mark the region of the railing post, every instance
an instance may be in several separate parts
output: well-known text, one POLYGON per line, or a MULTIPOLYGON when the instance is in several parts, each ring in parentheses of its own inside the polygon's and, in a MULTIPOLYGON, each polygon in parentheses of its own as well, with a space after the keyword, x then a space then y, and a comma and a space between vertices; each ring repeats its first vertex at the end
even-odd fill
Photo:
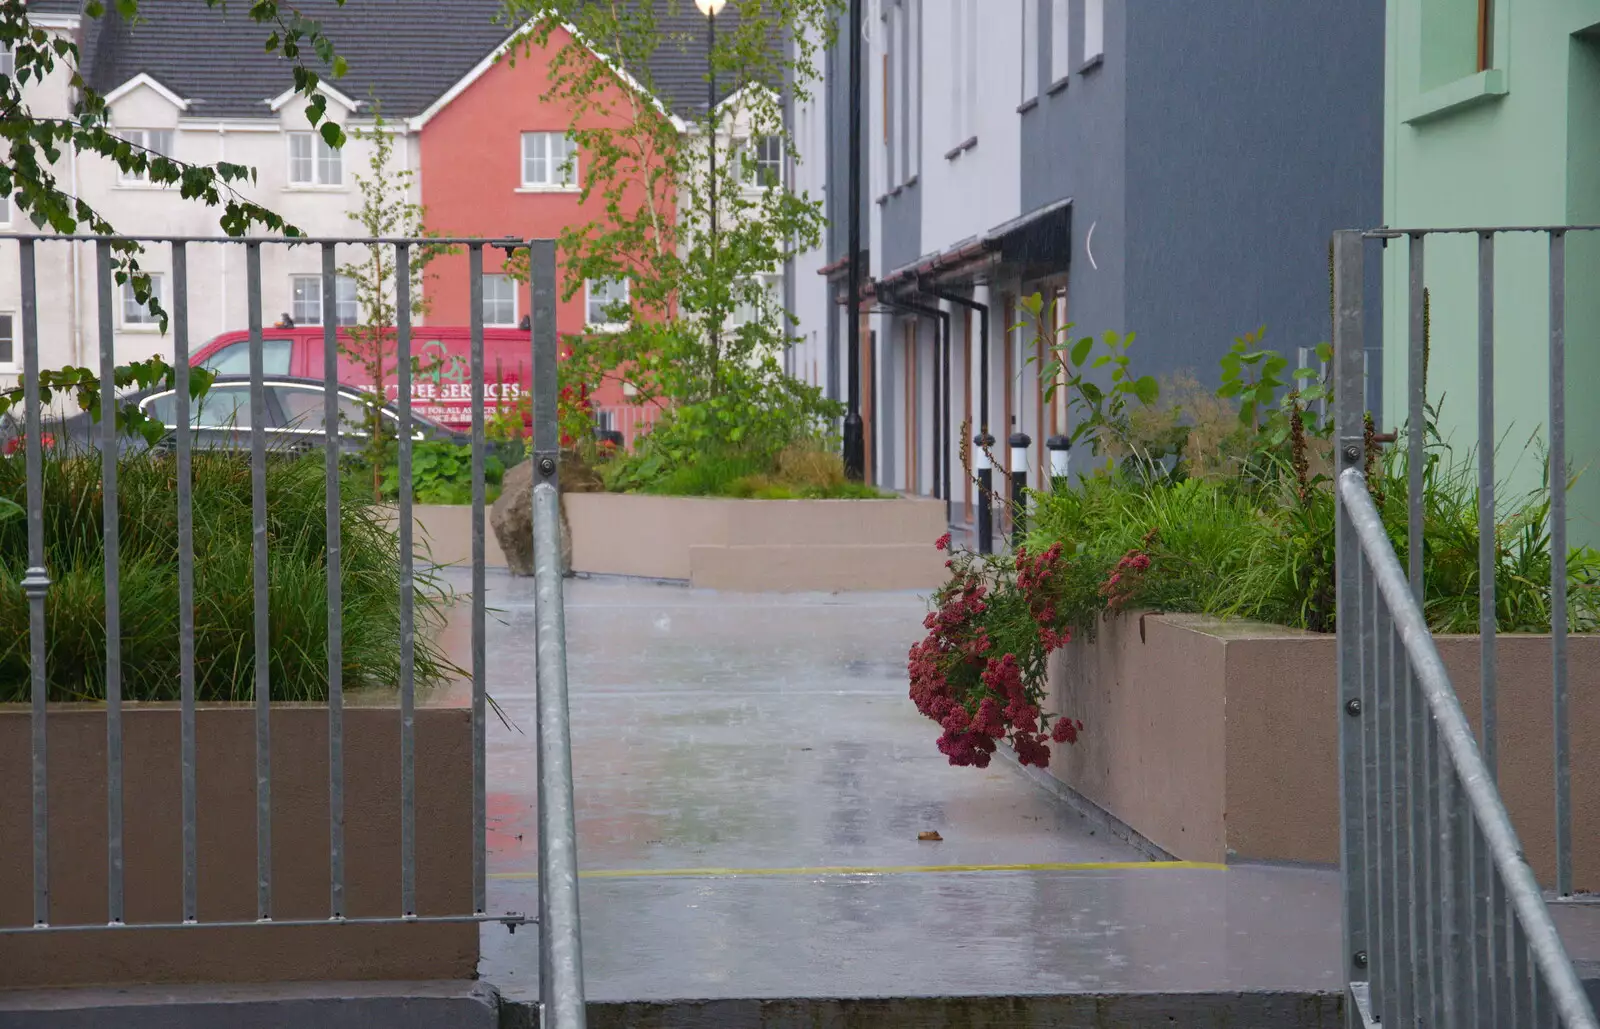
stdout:
POLYGON ((993 470, 992 449, 996 439, 988 432, 980 432, 972 438, 976 449, 974 460, 977 469, 978 489, 977 535, 979 553, 987 554, 993 552, 992 504, 993 488, 993 470))
POLYGON ((1026 531, 1026 502, 1028 449, 1032 441, 1027 434, 1019 431, 1012 433, 1008 440, 1010 449, 1012 516, 1012 547, 1014 551, 1021 547, 1026 531))
MULTIPOLYGON (((1365 871, 1368 862, 1362 750, 1362 654, 1371 641, 1363 638, 1365 621, 1361 616, 1361 550, 1347 511, 1341 501, 1336 526, 1337 717, 1339 732, 1342 891, 1344 899, 1344 952, 1349 982, 1366 981, 1369 949, 1365 871)), ((1345 230, 1334 234, 1334 340, 1335 414, 1339 469, 1359 468, 1364 458, 1364 413, 1363 240, 1361 232, 1345 230)))
POLYGON ((537 727, 541 988, 542 1024, 553 1029, 582 1029, 586 1025, 582 963, 568 695, 558 481, 559 459, 556 257, 554 240, 534 240, 530 246, 534 475, 532 490, 537 668, 537 727))

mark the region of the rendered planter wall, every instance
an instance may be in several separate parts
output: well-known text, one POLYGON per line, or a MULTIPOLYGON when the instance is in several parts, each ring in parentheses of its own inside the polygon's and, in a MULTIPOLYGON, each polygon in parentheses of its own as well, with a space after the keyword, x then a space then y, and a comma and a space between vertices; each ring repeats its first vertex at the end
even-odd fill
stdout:
POLYGON ((946 530, 944 501, 920 498, 881 500, 737 500, 608 493, 571 494, 565 497, 573 544, 574 571, 690 581, 691 585, 736 591, 933 589, 945 581, 944 556, 932 544, 946 530))
MULTIPOLYGON (((1049 771, 1062 781, 1180 859, 1214 862, 1237 859, 1332 864, 1340 859, 1335 637, 1264 625, 1176 615, 1129 615, 1103 623, 1095 643, 1075 642, 1051 658, 1051 708, 1082 720, 1086 727, 1076 746, 1055 748, 1049 771)), ((1499 637, 1500 788, 1525 851, 1541 882, 1553 883, 1555 862, 1550 637, 1524 635, 1499 637)), ((1569 640, 1573 796, 1594 796, 1600 788, 1600 637, 1584 636, 1569 640)), ((1438 647, 1471 723, 1479 725, 1479 657, 1477 636, 1440 637, 1438 647)), ((1600 889, 1600 810, 1574 804, 1574 871, 1578 889, 1600 889)))
MULTIPOLYGON (((0 935, 0 989, 125 983, 471 979, 477 972, 479 929, 473 923, 104 930, 0 935)), ((85 704, 53 706, 48 717, 51 913, 56 924, 102 924, 107 918, 106 726, 103 707, 85 704)), ((202 922, 256 918, 254 715, 250 706, 212 705, 197 709, 198 907, 202 922)), ((128 922, 181 921, 180 713, 175 705, 128 705, 124 710, 125 895, 128 922)), ((328 740, 326 707, 282 705, 272 712, 272 824, 274 916, 325 919, 329 913, 328 740)), ((422 915, 457 915, 471 911, 471 711, 421 707, 416 711, 417 903, 422 915)), ((348 707, 345 712, 346 914, 355 917, 399 914, 399 712, 393 707, 348 707)), ((0 926, 32 924, 30 721, 26 707, 0 706, 0 926)))

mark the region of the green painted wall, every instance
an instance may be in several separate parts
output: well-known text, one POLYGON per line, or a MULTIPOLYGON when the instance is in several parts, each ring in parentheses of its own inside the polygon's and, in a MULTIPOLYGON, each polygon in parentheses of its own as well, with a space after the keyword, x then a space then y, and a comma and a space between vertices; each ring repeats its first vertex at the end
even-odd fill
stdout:
MULTIPOLYGON (((1385 222, 1398 228, 1600 223, 1600 38, 1587 32, 1600 24, 1600 0, 1494 0, 1491 70, 1476 73, 1476 0, 1389 0, 1385 108, 1385 222)), ((1502 440, 1497 463, 1506 495, 1537 487, 1548 415, 1549 247, 1543 235, 1498 236, 1495 251, 1495 436, 1502 440)), ((1477 439, 1478 239, 1464 235, 1430 237, 1426 245, 1426 280, 1431 296, 1430 398, 1442 404, 1442 424, 1459 459, 1471 459, 1477 439)), ((1574 234, 1567 243, 1567 418, 1569 460, 1583 475, 1571 498, 1573 540, 1600 544, 1600 407, 1591 399, 1600 389, 1600 234, 1574 234)), ((1408 242, 1398 239, 1384 250, 1385 420, 1392 425, 1404 421, 1408 335, 1408 242)))

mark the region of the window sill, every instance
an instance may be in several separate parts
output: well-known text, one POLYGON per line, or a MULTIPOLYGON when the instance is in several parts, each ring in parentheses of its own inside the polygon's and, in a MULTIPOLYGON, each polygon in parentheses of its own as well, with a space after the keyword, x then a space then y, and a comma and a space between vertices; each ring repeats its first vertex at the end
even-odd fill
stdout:
POLYGON ((617 333, 627 330, 630 326, 628 323, 608 323, 604 324, 588 323, 585 326, 588 331, 594 332, 617 333))
POLYGON ((575 194, 580 192, 580 188, 576 186, 556 185, 524 185, 516 188, 514 192, 524 194, 575 194))
POLYGON ((887 204, 890 195, 886 193, 879 196, 875 199, 875 203, 879 206, 883 206, 887 204))
POLYGON ((1440 116, 1481 104, 1508 93, 1505 70, 1496 68, 1471 75, 1413 97, 1406 103, 1402 113, 1402 120, 1407 124, 1419 124, 1440 116))
POLYGON ((1035 96, 1024 101, 1016 107, 1017 113, 1022 114, 1039 107, 1039 97, 1035 96))
POLYGON ((148 191, 160 191, 170 189, 173 184, 147 182, 149 181, 126 181, 118 179, 114 188, 121 190, 148 191))
POLYGON ((130 333, 151 334, 159 334, 161 331, 159 324, 152 323, 148 324, 140 323, 134 323, 132 324, 124 323, 118 327, 121 331, 130 333))
POLYGON ((1056 95, 1066 90, 1070 83, 1070 75, 1065 75, 1051 83, 1045 90, 1046 94, 1052 96, 1056 95))
POLYGON ((1086 59, 1077 70, 1080 75, 1089 73, 1103 66, 1104 62, 1104 56, 1103 52, 1086 59))
POLYGON ((948 151, 944 155, 946 160, 953 160, 965 152, 972 149, 977 145, 978 137, 975 135, 963 141, 948 151))
POLYGON ((331 193, 348 192, 349 188, 344 184, 332 185, 310 184, 291 184, 284 187, 284 192, 291 193, 331 193))

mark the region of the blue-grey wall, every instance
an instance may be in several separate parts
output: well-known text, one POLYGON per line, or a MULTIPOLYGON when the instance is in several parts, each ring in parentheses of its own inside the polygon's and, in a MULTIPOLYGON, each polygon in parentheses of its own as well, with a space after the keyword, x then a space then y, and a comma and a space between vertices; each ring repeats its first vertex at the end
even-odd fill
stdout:
POLYGON ((899 188, 883 199, 879 243, 882 259, 878 267, 886 274, 911 263, 920 256, 922 209, 919 183, 913 182, 899 188))
MULTIPOLYGON (((1078 332, 1131 331, 1138 335, 1131 352, 1140 373, 1193 372, 1204 384, 1217 382, 1217 361, 1237 336, 1265 324, 1265 342, 1295 361, 1297 348, 1329 339, 1327 241, 1337 228, 1376 226, 1382 219, 1384 8, 1375 0, 1336 4, 1269 4, 1254 0, 1208 0, 1204 4, 1151 0, 1106 3, 1105 56, 1101 66, 1073 72, 1068 86, 1023 115, 1022 195, 1024 212, 1068 196, 1074 201, 1068 312, 1078 332), (1094 262, 1085 252, 1091 228, 1094 262)), ((1040 67, 1049 68, 1049 2, 1041 2, 1040 67)), ((1071 0, 1072 39, 1082 39, 1082 1, 1071 0)), ((1379 302, 1374 267, 1369 311, 1379 302)))
MULTIPOLYGON (((1099 334, 1109 329, 1128 330, 1124 270, 1126 173, 1124 160, 1127 95, 1127 63, 1124 56, 1125 3, 1107 3, 1103 62, 1084 71, 1074 69, 1065 88, 1040 94, 1037 105, 1022 113, 1021 206, 1024 214, 1068 197, 1073 203, 1068 292, 1068 315, 1077 332, 1099 334)), ((1051 2, 1040 0, 1038 68, 1050 70, 1051 2)), ((1082 2, 1069 3, 1072 39, 1082 39, 1082 2)))
MULTIPOLYGON (((833 46, 828 50, 825 58, 824 105, 828 129, 828 148, 825 205, 828 227, 825 243, 828 264, 845 257, 848 251, 849 129, 849 56, 850 34, 848 9, 837 14, 837 30, 833 46)), ((862 157, 861 221, 861 245, 865 251, 871 248, 870 152, 863 138, 862 157)), ((870 83, 863 67, 862 105, 870 101, 870 83)), ((862 131, 865 137, 867 111, 863 105, 862 131)))
MULTIPOLYGON (((1127 312, 1140 336, 1134 350, 1168 370, 1192 370, 1205 384, 1217 381, 1217 362, 1236 336, 1265 325, 1265 344, 1296 360, 1296 349, 1330 339, 1327 246, 1334 230, 1381 223, 1385 5, 1376 2, 1267 4, 1254 0, 1209 0, 1205 5, 1142 0, 1128 4, 1127 174, 1127 312)), ((1375 267, 1371 303, 1379 301, 1375 267)))

